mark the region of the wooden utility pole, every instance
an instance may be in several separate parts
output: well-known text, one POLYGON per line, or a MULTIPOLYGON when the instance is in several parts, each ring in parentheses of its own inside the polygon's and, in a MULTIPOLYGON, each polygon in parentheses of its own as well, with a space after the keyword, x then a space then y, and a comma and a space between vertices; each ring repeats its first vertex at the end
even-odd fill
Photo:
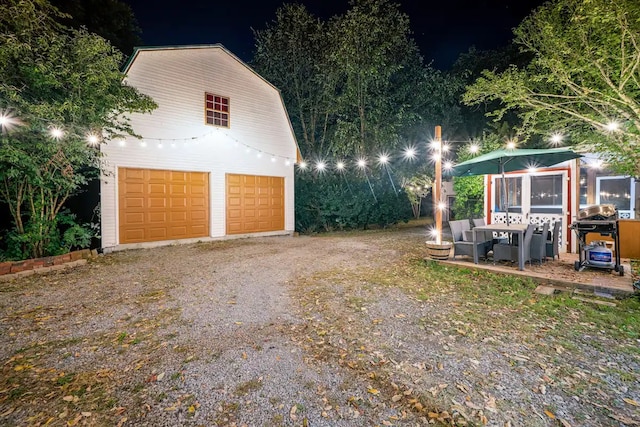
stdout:
POLYGON ((436 243, 441 245, 442 239, 442 210, 440 205, 441 203, 442 179, 442 147, 441 126, 437 125, 435 128, 435 160, 435 178, 433 192, 434 211, 436 236, 436 243))

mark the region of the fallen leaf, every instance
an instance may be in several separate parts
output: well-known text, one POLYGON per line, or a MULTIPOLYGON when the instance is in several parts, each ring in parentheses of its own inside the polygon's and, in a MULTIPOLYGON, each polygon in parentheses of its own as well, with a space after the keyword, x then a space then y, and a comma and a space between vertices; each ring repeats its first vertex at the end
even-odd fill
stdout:
POLYGON ((635 400, 628 398, 623 398, 623 401, 631 405, 636 406, 640 406, 640 403, 639 403, 635 400))
POLYGON ((367 392, 375 395, 379 394, 379 390, 378 390, 374 388, 368 388, 367 392))
POLYGON ((556 417, 553 413, 548 410, 545 409, 544 412, 549 418, 553 419, 557 418, 556 417))
POLYGON ((469 391, 469 389, 463 384, 457 383, 456 386, 458 389, 465 393, 468 393, 469 391))
POLYGON ((619 421, 627 426, 640 426, 640 421, 635 420, 626 416, 613 414, 611 417, 612 418, 618 421, 619 421))
POLYGON ((190 405, 188 408, 188 413, 192 414, 195 413, 195 407, 194 405, 190 405))
POLYGON ((73 397, 75 396, 69 395, 68 396, 64 396, 63 399, 65 401, 69 402, 73 401, 73 397))
POLYGON ((394 395, 392 398, 392 402, 397 402, 402 399, 402 395, 394 395))
POLYGON ((164 378, 165 374, 163 371, 162 373, 158 374, 156 378, 157 381, 161 381, 164 378))
POLYGON ((468 400, 466 400, 465 403, 465 405, 473 409, 478 410, 484 409, 480 406, 475 404, 468 400))
POLYGON ((569 424, 566 420, 562 419, 559 419, 559 421, 563 427, 572 427, 570 423, 569 424))

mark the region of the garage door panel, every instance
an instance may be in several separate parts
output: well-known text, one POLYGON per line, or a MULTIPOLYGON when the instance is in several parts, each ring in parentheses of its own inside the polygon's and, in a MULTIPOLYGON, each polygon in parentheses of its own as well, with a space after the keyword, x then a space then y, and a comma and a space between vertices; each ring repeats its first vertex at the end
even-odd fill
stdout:
POLYGON ((126 230, 125 234, 125 238, 130 241, 143 239, 145 235, 145 231, 143 228, 137 229, 136 229, 131 228, 126 230))
POLYGON ((140 197, 127 197, 122 201, 121 206, 128 209, 139 208, 143 208, 144 206, 144 199, 140 197))
POLYGON ((227 174, 226 180, 227 224, 227 234, 234 234, 284 230, 284 177, 278 177, 227 174))
POLYGON ((168 239, 168 232, 167 228, 163 226, 164 227, 149 227, 148 229, 148 233, 147 233, 150 239, 157 240, 164 240, 168 239))
POLYGON ((152 209, 155 208, 164 208, 167 206, 167 202, 166 198, 161 198, 154 195, 153 197, 149 197, 147 200, 147 207, 152 209))
POLYGON ((142 212, 128 212, 124 218, 126 223, 130 225, 142 224, 145 222, 144 219, 144 213, 142 212))
POLYGON ((118 173, 119 211, 119 231, 121 244, 209 236, 209 218, 208 189, 209 173, 123 168, 119 168, 118 173), (193 189, 190 182, 196 183, 193 189), (196 194, 192 199, 191 193, 196 194))
POLYGON ((188 199, 188 202, 191 207, 204 207, 206 202, 207 201, 203 198, 199 197, 190 197, 192 198, 188 199))
MULTIPOLYGON (((191 222, 196 221, 201 221, 205 220, 205 213, 202 211, 194 211, 189 214, 189 218, 191 222)), ((184 221, 185 219, 185 221, 188 219, 185 217, 184 221)), ((186 211, 185 214, 186 215, 186 211)))
POLYGON ((187 205, 187 199, 184 197, 171 197, 169 200, 171 209, 186 209, 187 205))
POLYGON ((167 216, 166 212, 160 211, 162 212, 148 212, 147 217, 147 222, 152 223, 165 223, 167 220, 167 216))
POLYGON ((190 215, 188 211, 186 210, 171 210, 167 212, 167 217, 169 222, 173 224, 173 223, 177 223, 181 224, 186 222, 190 215))

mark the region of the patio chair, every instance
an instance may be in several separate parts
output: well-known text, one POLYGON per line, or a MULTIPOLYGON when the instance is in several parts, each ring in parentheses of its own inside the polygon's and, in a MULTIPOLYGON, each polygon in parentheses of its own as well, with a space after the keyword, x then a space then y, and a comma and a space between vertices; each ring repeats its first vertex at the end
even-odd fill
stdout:
POLYGON ((561 224, 561 220, 557 220, 554 224, 551 239, 546 238, 546 256, 555 259, 556 255, 559 260, 559 235, 561 224))
MULTIPOLYGON (((498 240, 493 238, 493 232, 489 231, 485 231, 478 234, 478 240, 484 241, 486 246, 485 251, 486 252, 492 251, 493 245, 498 240)), ((484 218, 475 218, 471 220, 473 228, 480 226, 485 226, 486 222, 484 218)))
MULTIPOLYGON (((473 258, 473 237, 469 221, 465 219, 466 220, 449 221, 449 226, 451 230, 454 246, 454 260, 457 255, 466 255, 473 258)), ((483 240, 482 242, 477 242, 478 252, 480 257, 486 258, 487 254, 487 246, 483 240)))
POLYGON ((541 265, 546 259, 546 244, 549 228, 549 222, 545 222, 543 225, 542 232, 534 232, 532 237, 530 250, 531 252, 531 258, 538 261, 541 265))
POLYGON ((517 242, 517 244, 498 243, 493 245, 493 255, 494 261, 507 260, 514 262, 518 261, 519 249, 519 245, 523 243, 524 255, 523 261, 525 264, 528 260, 531 266, 531 242, 535 225, 529 224, 524 234, 523 242, 517 242))

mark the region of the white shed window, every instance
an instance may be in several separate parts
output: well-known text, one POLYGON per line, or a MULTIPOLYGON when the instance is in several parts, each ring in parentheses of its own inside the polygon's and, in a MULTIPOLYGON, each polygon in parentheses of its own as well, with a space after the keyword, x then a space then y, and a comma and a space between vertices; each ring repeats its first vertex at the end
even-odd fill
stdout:
POLYGON ((229 111, 229 98, 209 93, 205 93, 205 119, 207 124, 222 127, 229 127, 230 112, 229 111))
POLYGON ((531 176, 531 212, 544 213, 549 213, 562 212, 563 204, 563 176, 559 174, 557 175, 549 175, 531 176))

